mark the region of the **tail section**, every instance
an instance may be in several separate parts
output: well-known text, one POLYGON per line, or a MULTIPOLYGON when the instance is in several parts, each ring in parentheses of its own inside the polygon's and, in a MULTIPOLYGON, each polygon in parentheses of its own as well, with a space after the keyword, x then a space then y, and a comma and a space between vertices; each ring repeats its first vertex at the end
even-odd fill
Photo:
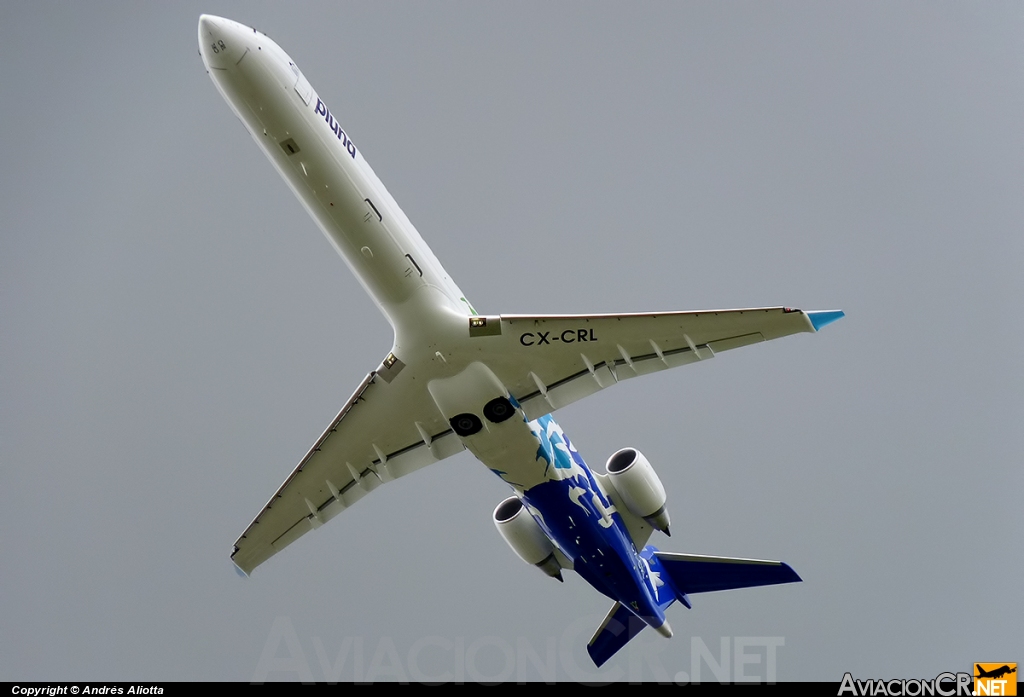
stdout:
MULTIPOLYGON (((797 582, 803 581, 789 565, 776 561, 670 553, 648 546, 640 554, 648 563, 658 605, 663 611, 678 599, 686 608, 692 608, 688 594, 797 582)), ((616 602, 588 644, 587 651, 596 665, 602 665, 644 629, 648 624, 622 603, 616 602)), ((667 621, 659 631, 666 636, 671 636, 667 621)))
MULTIPOLYGON (((596 666, 601 666, 649 624, 620 602, 616 602, 612 607, 588 644, 587 649, 596 666)), ((667 638, 672 638, 672 629, 667 621, 655 628, 658 633, 667 638)), ((661 605, 663 609, 674 602, 675 598, 671 598, 661 605)))

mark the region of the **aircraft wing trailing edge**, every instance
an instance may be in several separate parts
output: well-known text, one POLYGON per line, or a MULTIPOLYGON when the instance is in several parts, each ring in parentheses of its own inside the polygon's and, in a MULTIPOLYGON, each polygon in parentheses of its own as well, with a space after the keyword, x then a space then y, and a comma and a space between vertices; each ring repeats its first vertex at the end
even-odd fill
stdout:
POLYGON ((246 576, 256 567, 308 531, 318 527, 382 484, 462 451, 464 447, 444 420, 426 391, 409 381, 388 381, 385 377, 390 356, 379 369, 370 373, 327 428, 234 545, 233 562, 246 576))

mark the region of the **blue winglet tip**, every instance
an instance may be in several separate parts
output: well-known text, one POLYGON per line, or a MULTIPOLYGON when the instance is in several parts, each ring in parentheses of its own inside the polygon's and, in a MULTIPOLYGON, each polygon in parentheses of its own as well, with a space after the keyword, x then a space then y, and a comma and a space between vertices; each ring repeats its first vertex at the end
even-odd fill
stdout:
POLYGON ((845 317, 845 313, 839 309, 834 311, 810 311, 805 313, 811 322, 813 327, 816 332, 828 325, 845 317))
POLYGON ((237 575, 242 578, 248 578, 249 576, 236 564, 232 560, 232 565, 237 575))

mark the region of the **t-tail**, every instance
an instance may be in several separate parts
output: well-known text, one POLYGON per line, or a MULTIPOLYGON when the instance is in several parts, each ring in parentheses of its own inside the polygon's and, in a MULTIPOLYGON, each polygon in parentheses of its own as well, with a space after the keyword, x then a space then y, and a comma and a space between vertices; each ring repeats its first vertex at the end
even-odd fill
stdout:
MULTIPOLYGON (((798 582, 803 581, 789 565, 776 561, 672 553, 660 551, 652 546, 647 546, 640 554, 650 567, 650 575, 657 594, 657 601, 662 612, 677 600, 688 608, 692 607, 689 595, 699 593, 798 582)), ((588 644, 587 651, 596 665, 600 667, 649 624, 626 605, 616 601, 588 644)))

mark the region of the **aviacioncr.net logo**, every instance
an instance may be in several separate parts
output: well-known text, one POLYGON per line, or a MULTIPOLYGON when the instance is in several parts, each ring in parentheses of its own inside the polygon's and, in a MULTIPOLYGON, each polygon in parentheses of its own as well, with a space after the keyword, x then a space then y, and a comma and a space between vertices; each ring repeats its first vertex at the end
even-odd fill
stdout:
POLYGON ((1015 696, 1017 692, 1017 663, 974 663, 975 690, 973 694, 977 696, 1015 696))
POLYGON ((848 671, 843 677, 837 697, 848 695, 855 697, 872 697, 882 695, 890 697, 934 697, 972 697, 972 677, 970 673, 957 673, 945 672, 930 680, 918 679, 897 679, 885 680, 877 679, 857 680, 848 671))

